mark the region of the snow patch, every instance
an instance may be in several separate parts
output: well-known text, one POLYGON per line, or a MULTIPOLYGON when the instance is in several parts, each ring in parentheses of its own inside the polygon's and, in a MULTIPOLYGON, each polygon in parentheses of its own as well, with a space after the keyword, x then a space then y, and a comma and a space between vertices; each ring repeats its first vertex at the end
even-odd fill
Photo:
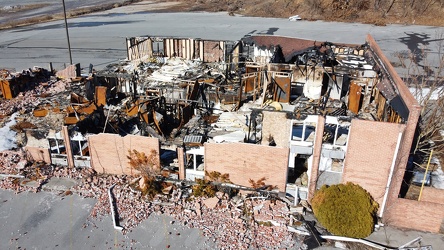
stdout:
POLYGON ((16 137, 16 132, 13 131, 9 128, 17 123, 15 119, 19 113, 15 113, 10 117, 10 121, 6 123, 3 128, 2 126, 0 129, 0 151, 10 150, 16 146, 16 140, 15 135, 16 137))
POLYGON ((444 189, 444 173, 442 170, 441 166, 440 166, 436 169, 438 170, 433 171, 431 175, 432 181, 432 185, 434 188, 443 189, 444 189))

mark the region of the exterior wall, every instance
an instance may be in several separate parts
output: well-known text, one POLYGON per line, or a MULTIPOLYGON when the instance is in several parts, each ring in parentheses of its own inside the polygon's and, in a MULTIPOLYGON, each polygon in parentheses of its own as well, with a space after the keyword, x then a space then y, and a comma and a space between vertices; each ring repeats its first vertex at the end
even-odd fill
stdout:
POLYGON ((213 41, 205 40, 203 46, 203 56, 202 60, 206 62, 224 62, 225 42, 221 41, 213 41))
POLYGON ((289 147, 291 120, 286 118, 286 114, 287 113, 283 112, 263 111, 262 135, 262 140, 261 145, 269 145, 269 139, 270 135, 275 140, 276 146, 280 147, 284 147, 288 148, 289 147))
MULTIPOLYGON (((406 122, 406 127, 398 154, 398 158, 395 167, 391 184, 389 188, 389 193, 387 203, 386 212, 392 208, 391 204, 398 202, 398 197, 403 179, 414 138, 417 125, 420 115, 421 107, 411 93, 405 84, 395 71, 390 62, 385 56, 371 35, 368 35, 366 40, 369 45, 371 50, 378 56, 380 62, 390 75, 403 101, 406 105, 409 111, 409 116, 406 122)), ((416 227, 412 224, 410 224, 410 228, 416 227)), ((398 215, 402 217, 404 215, 400 214, 398 215)))
POLYGON ((342 182, 352 182, 361 186, 368 191, 377 202, 382 206, 391 167, 396 156, 396 149, 399 133, 404 131, 405 125, 401 124, 378 122, 353 119, 351 124, 349 136, 348 147, 345 159, 342 182))
POLYGON ((25 148, 27 155, 27 157, 37 162, 44 162, 48 164, 51 164, 51 158, 50 153, 48 148, 26 146, 25 148))
POLYGON ((74 65, 70 65, 66 68, 62 70, 56 72, 56 76, 59 78, 66 79, 76 78, 76 77, 80 76, 80 64, 72 64, 74 65))
POLYGON ((184 148, 180 147, 178 147, 177 150, 178 161, 179 169, 179 180, 185 180, 186 178, 186 170, 184 160, 184 148))
POLYGON ((66 152, 68 167, 73 168, 75 167, 73 155, 71 146, 71 142, 67 126, 63 126, 61 132, 64 139, 64 141, 66 152))
POLYGON ((319 171, 319 167, 322 149, 322 143, 325 124, 325 118, 322 116, 318 116, 318 121, 316 126, 315 139, 313 147, 313 155, 312 168, 307 171, 309 175, 309 180, 308 195, 307 199, 309 200, 313 197, 316 190, 317 183, 319 171))
POLYGON ((435 203, 439 204, 444 205, 444 190, 425 186, 422 192, 421 198, 421 202, 428 202, 435 203))
MULTIPOLYGON (((165 38, 157 37, 157 40, 162 38, 163 42, 163 50, 166 57, 178 57, 191 60, 192 59, 200 58, 204 62, 224 62, 226 41, 207 40, 184 38, 165 38)), ((153 52, 157 48, 153 48, 153 40, 156 38, 135 37, 126 39, 127 45, 127 53, 128 59, 133 61, 142 60, 153 56, 153 52)))
POLYGON ((431 232, 438 233, 444 233, 444 205, 436 203, 398 198, 395 202, 390 203, 390 207, 387 208, 384 218, 384 223, 397 227, 431 232))
POLYGON ((156 138, 139 136, 129 135, 124 137, 114 134, 99 134, 97 135, 92 135, 88 137, 88 141, 90 150, 91 164, 92 168, 99 173, 132 175, 136 173, 129 166, 127 157, 129 154, 129 150, 136 150, 140 152, 144 152, 146 155, 150 155, 151 150, 155 150, 157 154, 158 166, 160 166, 160 155, 159 157, 160 147, 159 140, 156 138))
POLYGON ((285 148, 265 146, 253 144, 237 143, 225 143, 221 144, 213 143, 205 143, 205 170, 209 172, 213 171, 217 171, 223 174, 228 173, 231 181, 235 184, 250 187, 249 178, 255 181, 266 176, 265 184, 269 185, 276 185, 280 191, 285 191, 287 179, 288 160, 289 154, 289 149, 285 148))

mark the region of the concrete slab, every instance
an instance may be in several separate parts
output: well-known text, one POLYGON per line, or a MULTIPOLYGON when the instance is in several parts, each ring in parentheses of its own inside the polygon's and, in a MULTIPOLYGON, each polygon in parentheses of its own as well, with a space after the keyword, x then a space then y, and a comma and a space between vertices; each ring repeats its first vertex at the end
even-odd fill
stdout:
MULTIPOLYGON (((406 230, 397 229, 389 226, 385 226, 376 231, 365 239, 385 245, 394 247, 398 247, 405 244, 410 241, 418 237, 422 237, 421 244, 421 246, 426 246, 430 245, 434 249, 443 249, 444 243, 444 235, 440 234, 436 234, 425 232, 406 230)), ((411 247, 417 247, 420 245, 416 244, 411 247)))
POLYGON ((48 182, 44 184, 42 188, 45 190, 51 190, 64 191, 69 190, 75 186, 77 185, 77 181, 73 179, 67 178, 65 178, 51 177, 48 182))

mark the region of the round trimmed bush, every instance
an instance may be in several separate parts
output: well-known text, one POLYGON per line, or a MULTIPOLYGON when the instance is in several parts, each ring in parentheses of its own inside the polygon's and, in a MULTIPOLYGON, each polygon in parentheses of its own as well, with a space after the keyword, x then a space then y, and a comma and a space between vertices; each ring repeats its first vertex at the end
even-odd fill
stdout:
POLYGON ((311 201, 314 214, 320 223, 330 232, 336 235, 357 238, 364 238, 371 234, 373 230, 375 221, 375 216, 378 209, 378 205, 367 191, 360 186, 349 182, 350 183, 327 186, 325 185, 318 190, 311 201))

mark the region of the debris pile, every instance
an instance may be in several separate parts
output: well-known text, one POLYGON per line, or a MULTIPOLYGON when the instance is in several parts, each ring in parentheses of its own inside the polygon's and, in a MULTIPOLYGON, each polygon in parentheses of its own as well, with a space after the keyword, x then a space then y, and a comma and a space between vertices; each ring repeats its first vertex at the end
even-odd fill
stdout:
POLYGON ((26 156, 25 152, 22 150, 12 151, 14 150, 7 150, 0 152, 0 158, 1 174, 6 174, 17 175, 27 165, 26 156))
MULTIPOLYGON (((9 177, 1 179, 0 187, 18 192, 29 191, 38 192, 51 177, 75 179, 79 183, 70 190, 62 191, 58 189, 59 194, 63 196, 75 193, 88 198, 96 198, 97 202, 90 212, 91 218, 103 218, 111 213, 108 198, 107 189, 115 183, 113 191, 116 202, 118 216, 126 233, 136 227, 153 213, 169 215, 182 224, 191 228, 197 228, 203 231, 204 235, 215 242, 221 248, 241 249, 254 248, 288 248, 296 244, 295 235, 286 229, 290 221, 290 215, 286 204, 279 200, 269 200, 245 198, 239 195, 230 198, 227 194, 218 192, 214 198, 189 197, 190 188, 173 185, 166 189, 165 194, 157 195, 152 201, 143 196, 140 191, 135 190, 128 176, 98 175, 91 169, 75 169, 35 164, 24 169, 20 167, 23 153, 11 151, 5 151, 0 158, 2 162, 1 173, 21 174, 24 178, 9 177), (2 164, 9 161, 15 164, 2 164), (34 180, 34 185, 28 185, 34 180)), ((83 227, 91 226, 93 221, 87 221, 83 227)))

